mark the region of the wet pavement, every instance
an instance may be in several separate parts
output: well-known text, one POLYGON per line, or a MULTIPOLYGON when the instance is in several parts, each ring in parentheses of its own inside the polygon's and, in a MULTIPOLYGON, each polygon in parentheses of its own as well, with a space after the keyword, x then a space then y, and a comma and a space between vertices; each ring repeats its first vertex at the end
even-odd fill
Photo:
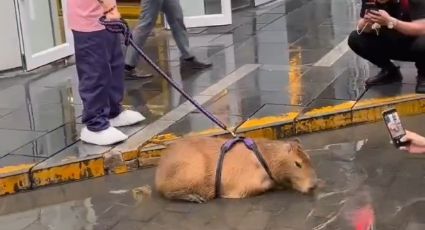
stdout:
MULTIPOLYGON (((165 200, 153 190, 152 194, 136 192, 141 187, 153 186, 154 168, 141 170, 121 175, 114 175, 86 181, 50 187, 6 197, 0 198, 0 229, 15 230, 69 230, 92 229, 106 230, 137 229, 238 229, 338 230, 346 230, 355 229, 355 223, 362 213, 369 213, 374 221, 374 229, 415 230, 424 229, 425 225, 422 214, 425 210, 425 193, 424 178, 425 156, 410 156, 395 149, 389 141, 385 127, 382 122, 372 124, 359 126, 334 131, 298 136, 311 157, 319 176, 326 183, 312 196, 302 195, 290 190, 282 190, 269 192, 257 197, 240 200, 217 199, 205 204, 195 204, 165 200)), ((405 128, 421 132, 425 130, 424 115, 412 117, 401 117, 405 128)))
MULTIPOLYGON (((191 96, 202 94, 200 99, 205 99, 207 109, 231 126, 239 124, 249 118, 295 113, 300 117, 306 112, 316 108, 360 101, 370 99, 414 93, 415 70, 412 64, 402 64, 402 71, 405 75, 403 83, 365 89, 363 80, 377 72, 375 68, 349 51, 335 51, 335 46, 342 44, 353 28, 358 14, 358 5, 356 1, 302 0, 287 0, 256 8, 234 11, 232 25, 216 27, 189 29, 191 50, 201 60, 211 61, 214 65, 210 70, 192 71, 180 67, 178 50, 168 31, 156 31, 155 36, 148 41, 145 48, 150 57, 183 86, 191 96), (258 68, 243 75, 227 87, 219 90, 210 90, 228 79, 231 74, 250 64, 259 64, 258 68), (328 53, 339 57, 328 65, 316 65, 328 53)), ((7 175, 41 169, 85 159, 99 158, 113 147, 100 147, 84 144, 79 141, 82 107, 78 92, 75 66, 71 60, 66 65, 58 63, 51 68, 42 68, 32 73, 20 74, 15 78, 0 78, 0 179, 7 175)), ((126 82, 125 106, 132 107, 146 116, 147 120, 139 125, 123 129, 129 136, 138 133, 152 133, 150 124, 163 118, 160 133, 174 133, 180 135, 203 130, 216 126, 196 110, 170 117, 163 116, 180 106, 186 100, 161 77, 157 76, 151 80, 126 82)), ((138 67, 146 71, 154 71, 142 61, 138 67)))

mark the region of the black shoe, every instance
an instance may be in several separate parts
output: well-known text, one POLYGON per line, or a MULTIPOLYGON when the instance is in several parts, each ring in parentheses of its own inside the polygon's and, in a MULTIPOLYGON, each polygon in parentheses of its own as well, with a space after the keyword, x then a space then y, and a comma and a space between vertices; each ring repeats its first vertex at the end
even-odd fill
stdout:
POLYGON ((204 69, 209 68, 213 65, 209 63, 204 63, 199 61, 194 57, 187 59, 181 59, 181 65, 183 68, 198 69, 204 69))
POLYGON ((125 80, 142 80, 147 79, 153 77, 153 75, 149 73, 139 73, 134 69, 128 70, 130 69, 125 69, 125 80))
POLYGON ((397 67, 391 70, 383 69, 377 74, 377 75, 366 80, 366 85, 379 85, 388 84, 396 82, 401 82, 402 80, 402 76, 399 67, 397 67))
POLYGON ((418 74, 417 78, 416 93, 421 94, 425 94, 425 76, 419 75, 418 74))

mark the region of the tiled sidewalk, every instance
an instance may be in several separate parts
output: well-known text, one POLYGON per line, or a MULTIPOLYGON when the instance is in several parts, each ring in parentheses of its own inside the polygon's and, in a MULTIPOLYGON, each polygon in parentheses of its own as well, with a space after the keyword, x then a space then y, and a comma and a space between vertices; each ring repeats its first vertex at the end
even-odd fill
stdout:
MULTIPOLYGON (((339 53, 343 56, 329 66, 314 65, 323 57, 341 44, 352 29, 357 15, 357 6, 344 1, 335 3, 324 0, 305 1, 291 0, 263 7, 235 12, 232 25, 220 27, 191 29, 190 41, 194 54, 201 59, 213 61, 213 69, 200 72, 181 71, 178 60, 179 54, 174 42, 167 31, 160 31, 147 43, 146 52, 165 70, 183 85, 184 89, 203 103, 211 111, 228 124, 234 126, 249 118, 253 119, 245 125, 254 130, 264 126, 273 126, 277 123, 290 124, 282 135, 296 134, 346 126, 351 124, 377 120, 377 113, 382 106, 396 102, 403 102, 405 115, 422 112, 423 97, 414 94, 414 68, 403 63, 403 71, 406 77, 403 83, 373 88, 366 90, 363 83, 366 78, 377 71, 366 62, 356 57, 350 52, 339 53), (374 113, 354 113, 358 108, 379 106, 374 113), (342 112, 345 116, 325 120, 316 118, 342 112), (311 123, 295 122, 313 118, 311 123), (272 120, 259 120, 264 117, 272 117, 272 120)), ((81 143, 78 139, 81 122, 82 107, 77 88, 75 65, 42 70, 29 76, 0 80, 0 195, 45 185, 100 176, 110 172, 121 173, 139 165, 139 151, 145 142, 159 134, 163 138, 206 130, 215 127, 205 117, 186 103, 184 99, 159 76, 150 81, 130 81, 126 83, 127 90, 124 102, 126 106, 132 107, 143 113, 148 119, 139 125, 122 130, 132 136, 128 142, 117 146, 99 147, 81 143), (122 155, 123 161, 117 165, 109 159, 122 155), (105 159, 103 153, 108 153, 105 159)), ((145 63, 141 63, 141 68, 150 69, 145 63)))

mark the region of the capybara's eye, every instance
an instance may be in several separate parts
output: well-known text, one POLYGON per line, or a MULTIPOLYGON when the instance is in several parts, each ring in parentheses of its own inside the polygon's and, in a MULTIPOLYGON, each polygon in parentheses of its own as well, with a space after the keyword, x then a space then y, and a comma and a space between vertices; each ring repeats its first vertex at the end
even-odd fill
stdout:
POLYGON ((298 168, 302 168, 302 167, 301 163, 300 163, 296 161, 295 164, 298 168))

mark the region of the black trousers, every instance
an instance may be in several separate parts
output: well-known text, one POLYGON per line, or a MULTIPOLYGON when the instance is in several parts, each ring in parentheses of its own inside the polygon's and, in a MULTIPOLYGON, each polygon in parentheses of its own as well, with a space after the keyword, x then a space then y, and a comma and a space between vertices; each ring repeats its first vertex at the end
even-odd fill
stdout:
POLYGON ((413 37, 404 35, 396 31, 387 29, 381 29, 378 37, 375 32, 367 33, 363 33, 359 35, 356 30, 352 32, 349 37, 348 42, 349 47, 358 55, 368 60, 372 63, 381 68, 388 68, 393 67, 392 60, 415 62, 419 76, 425 76, 425 36, 413 37))
POLYGON ((105 130, 110 126, 109 119, 114 118, 119 115, 122 109, 121 104, 123 100, 124 92, 124 59, 121 46, 120 36, 104 30, 92 32, 81 32, 73 31, 75 46, 76 65, 79 82, 79 91, 83 104, 83 113, 82 120, 89 130, 94 132, 105 130))

